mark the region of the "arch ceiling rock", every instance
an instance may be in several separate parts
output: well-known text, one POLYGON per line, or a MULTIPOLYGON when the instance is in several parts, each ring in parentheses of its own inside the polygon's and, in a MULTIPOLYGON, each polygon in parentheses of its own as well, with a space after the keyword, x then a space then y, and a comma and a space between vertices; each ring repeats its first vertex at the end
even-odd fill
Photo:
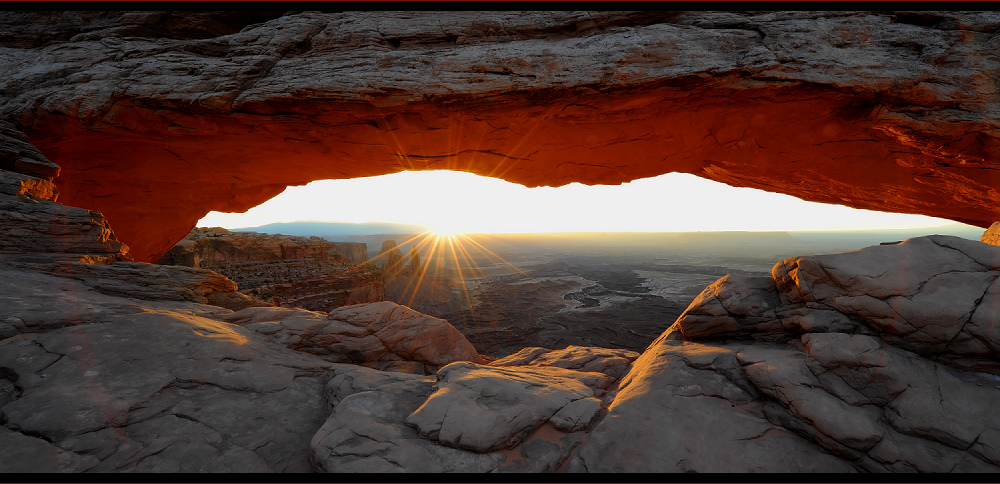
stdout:
POLYGON ((319 179, 371 176, 413 169, 457 169, 531 185, 614 184, 679 170, 727 183, 862 208, 940 216, 985 227, 998 218, 1000 175, 1000 16, 996 13, 703 12, 609 13, 386 12, 225 14, 221 13, 101 13, 67 16, 56 13, 8 12, 0 15, 0 117, 15 122, 41 152, 62 168, 56 182, 63 203, 102 211, 138 260, 154 261, 209 211, 243 211, 293 186, 319 179))

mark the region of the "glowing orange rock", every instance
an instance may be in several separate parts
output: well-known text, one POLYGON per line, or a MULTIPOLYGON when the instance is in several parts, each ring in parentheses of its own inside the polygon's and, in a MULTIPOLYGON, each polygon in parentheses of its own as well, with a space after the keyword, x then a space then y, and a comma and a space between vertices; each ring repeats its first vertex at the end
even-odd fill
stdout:
MULTIPOLYGON (((106 30, 22 42, 2 59, 11 74, 0 85, 9 101, 4 109, 48 158, 63 168, 57 182, 64 203, 102 211, 138 260, 154 261, 209 211, 243 211, 278 194, 285 187, 319 179, 361 177, 418 169, 455 169, 501 178, 526 185, 614 184, 673 171, 686 172, 734 185, 785 193, 805 199, 871 209, 938 216, 985 227, 1000 217, 1000 149, 994 64, 998 61, 992 16, 974 13, 922 15, 836 12, 696 13, 407 13, 306 13, 251 24, 216 19, 232 28, 188 26, 181 33, 173 22, 148 16, 104 19, 106 30)), ((2 24, 15 37, 32 24, 21 19, 2 24)), ((46 16, 53 29, 80 27, 46 16)))

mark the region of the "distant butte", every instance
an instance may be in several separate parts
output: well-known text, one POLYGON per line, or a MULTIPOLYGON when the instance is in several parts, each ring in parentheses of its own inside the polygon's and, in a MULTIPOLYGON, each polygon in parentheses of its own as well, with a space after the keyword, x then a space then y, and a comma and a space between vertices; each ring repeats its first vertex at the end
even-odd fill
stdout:
POLYGON ((92 13, 69 17, 54 12, 17 12, 0 18, 0 65, 0 119, 10 120, 42 154, 31 173, 56 182, 62 203, 101 211, 137 261, 155 261, 210 211, 243 211, 280 193, 286 187, 320 179, 362 177, 419 169, 460 169, 527 185, 614 184, 679 170, 726 183, 861 208, 929 215, 987 227, 1000 216, 1000 105, 996 102, 1000 85, 1000 16, 994 13, 710 12, 582 13, 412 12, 282 13, 92 13))

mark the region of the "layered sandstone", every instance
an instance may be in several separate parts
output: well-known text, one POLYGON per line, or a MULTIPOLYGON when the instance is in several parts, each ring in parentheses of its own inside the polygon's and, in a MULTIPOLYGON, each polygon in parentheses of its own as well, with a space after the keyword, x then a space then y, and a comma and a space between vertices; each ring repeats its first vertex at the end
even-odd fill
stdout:
POLYGON ((241 262, 280 261, 294 259, 314 259, 331 262, 356 264, 365 262, 368 257, 358 260, 359 253, 366 252, 365 244, 343 242, 339 243, 329 242, 319 237, 307 237, 249 232, 232 232, 219 226, 212 228, 195 228, 181 241, 167 252, 157 263, 189 266, 194 267, 212 267, 241 262))
POLYGON ((382 274, 375 266, 361 264, 367 260, 365 243, 332 243, 317 237, 305 237, 249 232, 231 232, 223 228, 196 228, 156 262, 162 264, 208 268, 224 275, 236 282, 244 294, 279 305, 324 311, 347 305, 382 301, 386 297, 382 274))
POLYGON ((378 264, 385 277, 387 282, 399 275, 403 270, 403 257, 402 253, 397 246, 395 240, 386 240, 383 243, 379 253, 372 261, 378 264))
POLYGON ((17 12, 4 14, 0 116, 18 124, 45 156, 63 168, 59 183, 64 202, 104 212, 139 261, 156 260, 210 210, 243 211, 295 185, 318 179, 369 176, 411 169, 459 169, 533 186, 576 182, 613 184, 679 170, 724 182, 856 207, 939 216, 985 227, 997 219, 998 112, 994 74, 998 68, 997 13, 869 12, 382 12, 238 14, 85 13, 78 16, 17 12))
POLYGON ((988 244, 995 245, 1000 245, 1000 222, 994 222, 984 233, 981 237, 980 241, 988 244))

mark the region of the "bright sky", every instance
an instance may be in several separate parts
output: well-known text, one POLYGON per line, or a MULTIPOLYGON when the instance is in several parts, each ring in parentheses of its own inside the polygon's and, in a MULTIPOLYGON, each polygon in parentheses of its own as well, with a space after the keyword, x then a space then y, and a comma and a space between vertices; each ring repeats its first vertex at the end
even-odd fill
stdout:
POLYGON ((790 196, 746 188, 737 188, 684 173, 674 173, 638 180, 618 186, 588 186, 576 183, 556 188, 547 187, 529 188, 497 179, 454 171, 414 171, 376 177, 316 181, 304 186, 287 188, 282 194, 242 214, 211 212, 197 224, 202 227, 244 228, 278 222, 319 221, 364 223, 374 221, 429 225, 439 232, 500 233, 561 232, 587 232, 762 231, 853 230, 937 227, 954 222, 925 216, 878 212, 804 201, 790 196))

